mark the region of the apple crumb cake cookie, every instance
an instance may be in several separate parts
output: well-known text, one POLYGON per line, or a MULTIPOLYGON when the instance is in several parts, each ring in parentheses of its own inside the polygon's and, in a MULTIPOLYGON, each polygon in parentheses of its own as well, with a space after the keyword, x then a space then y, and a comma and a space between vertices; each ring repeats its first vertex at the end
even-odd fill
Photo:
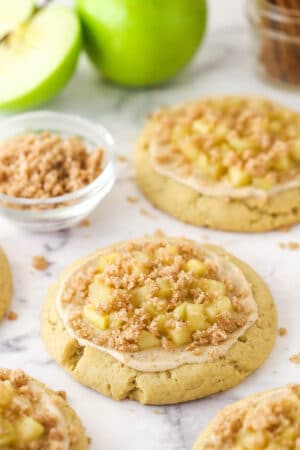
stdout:
POLYGON ((10 303, 12 294, 12 278, 10 269, 8 261, 6 256, 0 247, 0 321, 4 316, 10 303))
POLYGON ((147 404, 160 404, 175 403, 202 397, 234 386, 260 365, 271 351, 276 333, 276 313, 272 298, 265 284, 253 270, 218 247, 204 245, 182 238, 173 238, 153 236, 125 242, 103 249, 88 257, 78 261, 65 270, 56 285, 51 287, 42 313, 42 336, 46 346, 53 357, 80 382, 115 399, 130 398, 147 404))
POLYGON ((254 97, 229 97, 224 97, 198 100, 177 106, 164 108, 152 115, 140 137, 135 154, 136 179, 141 189, 154 205, 180 219, 196 225, 225 230, 254 232, 274 229, 300 222, 300 114, 278 105, 268 100, 254 97))
POLYGON ((42 384, 28 376, 21 370, 0 369, 0 448, 4 450, 88 450, 88 440, 81 424, 75 413, 66 402, 64 393, 59 394, 48 389, 42 384))
POLYGON ((215 417, 204 431, 199 437, 193 450, 300 450, 300 385, 291 385, 286 387, 264 392, 242 400, 227 407, 219 413, 215 417))

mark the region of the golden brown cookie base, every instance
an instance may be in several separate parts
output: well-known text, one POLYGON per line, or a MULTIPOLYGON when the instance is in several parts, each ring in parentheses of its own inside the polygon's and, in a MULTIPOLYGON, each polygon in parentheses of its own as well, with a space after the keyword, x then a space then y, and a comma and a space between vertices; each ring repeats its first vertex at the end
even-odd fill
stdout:
POLYGON ((220 248, 206 245, 219 254, 228 256, 242 271, 253 288, 253 294, 258 306, 259 319, 228 352, 225 357, 201 364, 184 365, 175 369, 154 373, 140 372, 127 367, 109 355, 97 349, 89 347, 82 347, 67 332, 56 310, 56 298, 59 282, 50 288, 42 314, 41 333, 46 347, 55 360, 65 368, 79 382, 90 387, 103 394, 118 400, 129 398, 145 404, 172 404, 192 400, 210 395, 216 392, 227 390, 239 383, 264 362, 272 349, 277 331, 277 323, 275 307, 270 292, 262 280, 249 266, 230 255, 220 248))
POLYGON ((0 321, 4 316, 10 303, 12 294, 12 278, 10 269, 9 264, 7 258, 2 250, 0 248, 0 321))
POLYGON ((269 198, 266 202, 258 198, 251 197, 243 199, 227 199, 205 196, 186 186, 168 177, 160 175, 154 170, 146 143, 146 138, 151 130, 151 125, 147 126, 141 137, 135 153, 135 169, 137 182, 144 195, 157 207, 182 221, 196 225, 225 231, 256 232, 268 231, 300 223, 300 188, 288 190, 269 198))

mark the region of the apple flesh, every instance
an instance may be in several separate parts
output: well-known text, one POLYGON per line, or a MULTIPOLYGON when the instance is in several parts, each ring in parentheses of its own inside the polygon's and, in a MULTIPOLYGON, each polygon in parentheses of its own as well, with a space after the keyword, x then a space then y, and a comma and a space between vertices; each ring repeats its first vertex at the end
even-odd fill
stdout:
POLYGON ((0 0, 0 39, 8 33, 12 31, 22 23, 30 17, 34 10, 34 0, 0 0))
MULTIPOLYGON (((60 6, 53 6, 41 10, 9 34, 8 38, 0 43, 0 109, 7 110, 15 110, 31 108, 53 97, 67 82, 75 70, 81 47, 81 32, 79 20, 76 15, 71 9, 60 6)), ((6 0, 0 0, 0 11, 5 8, 6 0)))
POLYGON ((84 0, 77 0, 76 4, 82 24, 85 45, 88 55, 97 68, 109 79, 120 84, 139 87, 159 84, 168 80, 187 64, 195 53, 203 38, 206 26, 207 12, 205 0, 84 0))

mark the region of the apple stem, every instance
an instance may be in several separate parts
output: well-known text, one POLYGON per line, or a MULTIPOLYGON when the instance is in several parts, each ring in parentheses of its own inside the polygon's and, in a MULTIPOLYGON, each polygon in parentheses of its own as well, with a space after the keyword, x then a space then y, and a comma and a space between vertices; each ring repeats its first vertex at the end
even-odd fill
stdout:
MULTIPOLYGON (((40 5, 36 5, 36 6, 33 11, 33 12, 29 18, 21 25, 23 25, 27 23, 39 12, 49 5, 53 0, 43 0, 40 5)), ((6 43, 9 38, 13 33, 14 30, 4 34, 0 39, 0 44, 6 43)))
POLYGON ((51 0, 44 0, 37 6, 36 6, 35 10, 33 14, 33 16, 37 12, 43 9, 47 6, 49 6, 47 5, 53 1, 51 0))

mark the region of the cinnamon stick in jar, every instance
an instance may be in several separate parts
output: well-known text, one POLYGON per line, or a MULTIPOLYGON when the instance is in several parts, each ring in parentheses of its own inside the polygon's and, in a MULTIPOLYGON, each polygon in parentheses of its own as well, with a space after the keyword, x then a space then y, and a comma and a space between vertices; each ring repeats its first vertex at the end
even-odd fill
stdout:
POLYGON ((300 85, 300 0, 264 0, 257 3, 257 7, 260 8, 260 13, 261 41, 259 55, 260 64, 263 68, 266 75, 270 78, 276 81, 281 81, 293 85, 300 85))

